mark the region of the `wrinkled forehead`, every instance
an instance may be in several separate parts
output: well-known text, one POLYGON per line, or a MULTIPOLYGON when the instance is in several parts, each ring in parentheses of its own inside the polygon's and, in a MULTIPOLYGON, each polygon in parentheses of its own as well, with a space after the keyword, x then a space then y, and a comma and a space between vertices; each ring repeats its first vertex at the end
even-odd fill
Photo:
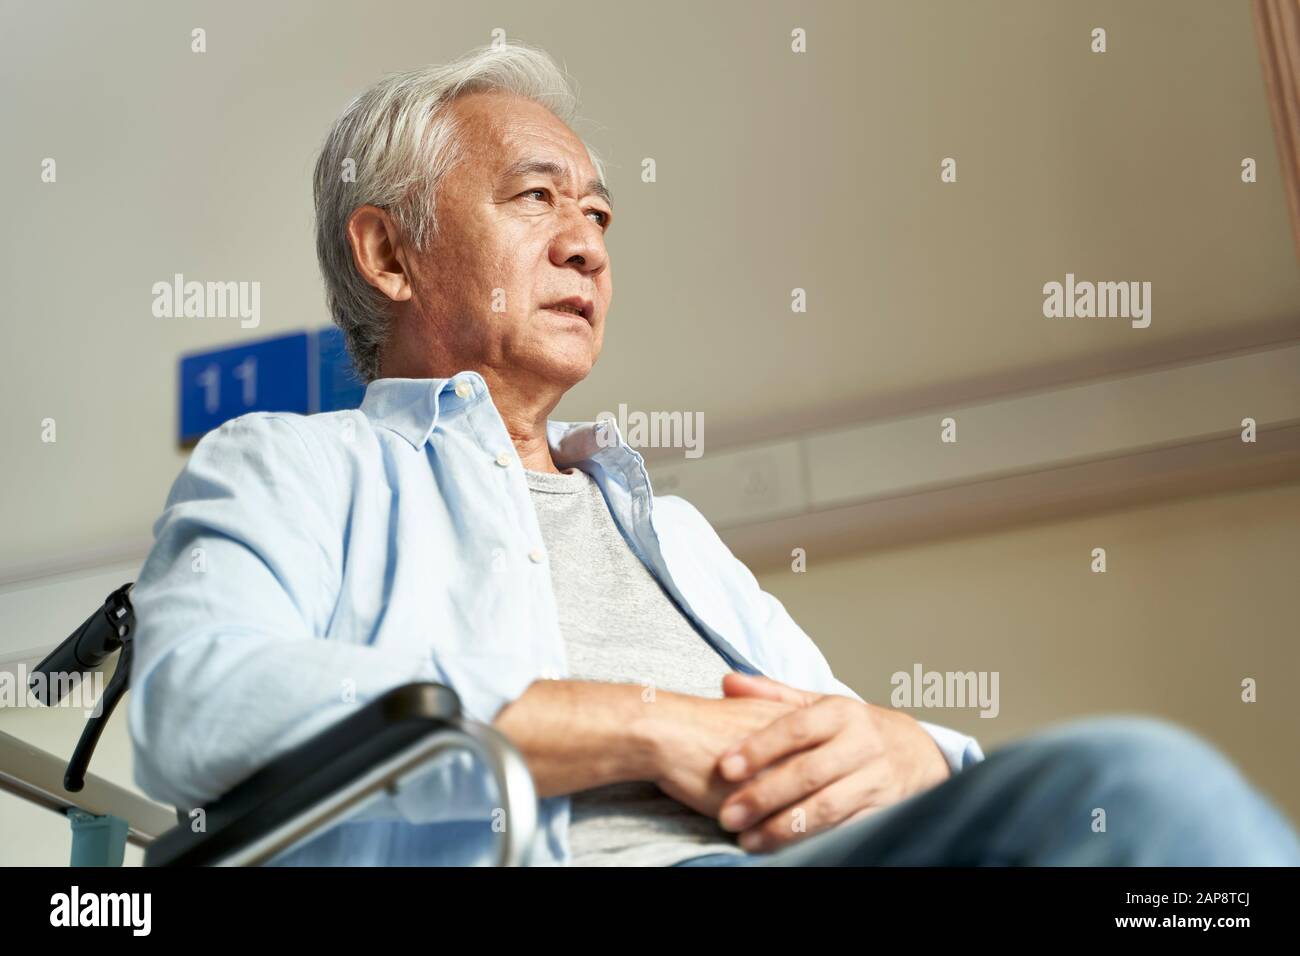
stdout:
POLYGON ((458 99, 453 107, 461 133, 463 148, 475 158, 475 163, 482 172, 494 175, 530 161, 549 161, 566 167, 584 181, 596 178, 596 171, 580 138, 561 120, 545 106, 517 95, 492 91, 468 94, 458 99))

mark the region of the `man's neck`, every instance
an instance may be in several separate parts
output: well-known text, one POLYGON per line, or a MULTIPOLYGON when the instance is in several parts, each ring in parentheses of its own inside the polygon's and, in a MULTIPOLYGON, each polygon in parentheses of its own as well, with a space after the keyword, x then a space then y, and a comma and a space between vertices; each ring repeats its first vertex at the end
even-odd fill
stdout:
POLYGON ((550 450, 547 432, 548 417, 564 393, 542 383, 522 383, 516 378, 504 379, 489 369, 480 370, 493 402, 504 424, 524 468, 534 472, 559 473, 550 450))
POLYGON ((545 435, 518 435, 507 425, 512 440, 524 468, 530 471, 550 473, 559 473, 559 469, 556 467, 545 435))

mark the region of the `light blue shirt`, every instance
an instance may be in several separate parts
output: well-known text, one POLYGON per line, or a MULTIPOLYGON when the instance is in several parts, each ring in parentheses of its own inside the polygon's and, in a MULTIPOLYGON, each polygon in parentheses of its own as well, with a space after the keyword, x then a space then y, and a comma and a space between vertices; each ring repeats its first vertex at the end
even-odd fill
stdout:
MULTIPOLYGON (((211 801, 279 754, 320 732, 396 685, 431 680, 454 688, 468 717, 486 723, 537 679, 565 677, 565 654, 542 536, 515 448, 479 374, 468 370, 447 379, 380 379, 369 384, 361 409, 312 415, 251 413, 227 422, 200 441, 176 481, 154 529, 155 543, 132 594, 138 620, 128 716, 138 785, 154 799, 188 810, 211 801)), ((641 455, 627 445, 613 423, 551 423, 547 436, 557 467, 577 467, 593 476, 628 543, 708 641, 739 671, 764 675, 802 689, 862 698, 836 678, 814 643, 728 549, 698 510, 677 496, 654 496, 641 455)), ((440 761, 397 805, 374 809, 292 854, 292 863, 412 865, 469 862, 484 851, 461 821, 488 820, 497 802, 491 776, 478 758, 459 752, 440 761)), ((534 863, 567 864, 569 798, 542 799, 534 863)), ((923 722, 955 773, 984 757, 974 738, 923 722)))

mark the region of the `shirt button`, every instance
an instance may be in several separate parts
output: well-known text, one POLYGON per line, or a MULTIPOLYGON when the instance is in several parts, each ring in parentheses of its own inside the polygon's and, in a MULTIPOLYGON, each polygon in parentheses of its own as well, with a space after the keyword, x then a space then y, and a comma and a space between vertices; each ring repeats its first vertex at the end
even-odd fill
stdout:
POLYGON ((541 564, 545 557, 544 552, 540 549, 534 549, 529 554, 529 558, 534 564, 541 564))
POLYGON ((511 458, 509 454, 505 452, 502 452, 496 456, 495 460, 496 464, 502 467, 507 467, 510 463, 511 458))
POLYGON ((468 382, 460 381, 456 385, 455 390, 455 394, 462 399, 468 398, 472 394, 473 390, 472 386, 468 382))

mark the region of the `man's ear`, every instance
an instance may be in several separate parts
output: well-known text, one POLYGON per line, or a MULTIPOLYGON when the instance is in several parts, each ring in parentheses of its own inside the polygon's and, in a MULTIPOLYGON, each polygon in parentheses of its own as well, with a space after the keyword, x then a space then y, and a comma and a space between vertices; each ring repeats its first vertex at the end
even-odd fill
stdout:
POLYGON ((400 242, 400 232, 388 211, 372 205, 364 205, 354 210, 348 220, 347 234, 356 267, 361 275, 367 282, 393 301, 408 301, 412 295, 412 287, 400 242))

